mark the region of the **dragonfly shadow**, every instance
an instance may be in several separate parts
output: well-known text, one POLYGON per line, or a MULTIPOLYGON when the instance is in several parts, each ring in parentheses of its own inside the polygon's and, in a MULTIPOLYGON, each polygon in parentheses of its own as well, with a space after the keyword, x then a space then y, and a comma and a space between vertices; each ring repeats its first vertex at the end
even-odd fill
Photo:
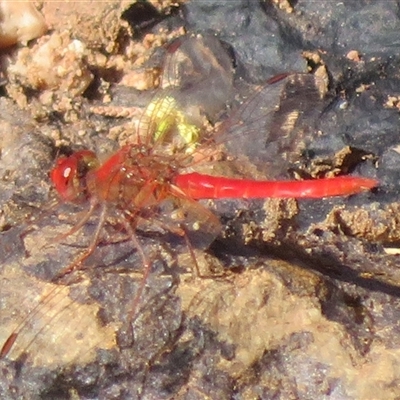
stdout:
POLYGON ((372 292, 379 292, 393 297, 400 298, 400 286, 391 283, 372 276, 368 276, 369 274, 355 270, 352 267, 341 262, 335 257, 329 254, 311 255, 307 254, 306 250, 298 246, 289 245, 282 249, 275 249, 276 254, 282 257, 285 255, 286 259, 291 261, 298 260, 298 266, 306 269, 310 269, 324 276, 340 282, 352 284, 372 292))
POLYGON ((353 285, 371 292, 377 292, 391 296, 396 298, 400 298, 400 286, 390 282, 389 280, 377 273, 369 273, 365 270, 361 271, 356 270, 356 268, 341 262, 338 257, 327 252, 313 252, 310 254, 309 250, 293 242, 284 242, 280 244, 245 245, 238 240, 217 239, 210 248, 211 252, 224 262, 231 267, 237 268, 242 265, 244 260, 249 260, 250 257, 261 260, 267 258, 279 259, 288 262, 296 267, 306 270, 311 270, 330 280, 353 285))

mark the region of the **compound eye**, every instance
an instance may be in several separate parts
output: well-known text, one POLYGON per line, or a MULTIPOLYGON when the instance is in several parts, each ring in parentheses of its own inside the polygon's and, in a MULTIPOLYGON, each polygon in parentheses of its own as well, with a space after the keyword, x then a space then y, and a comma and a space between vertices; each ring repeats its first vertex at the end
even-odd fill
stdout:
POLYGON ((50 177, 53 184, 55 188, 58 193, 64 200, 68 201, 72 201, 80 195, 77 192, 76 181, 78 178, 77 174, 78 168, 78 160, 73 155, 67 158, 65 157, 58 159, 55 166, 50 173, 50 177))
POLYGON ((75 202, 87 199, 86 177, 89 172, 94 170, 99 166, 99 162, 94 152, 87 150, 81 150, 68 157, 60 157, 56 162, 55 166, 50 173, 50 177, 53 184, 60 197, 66 201, 75 202))

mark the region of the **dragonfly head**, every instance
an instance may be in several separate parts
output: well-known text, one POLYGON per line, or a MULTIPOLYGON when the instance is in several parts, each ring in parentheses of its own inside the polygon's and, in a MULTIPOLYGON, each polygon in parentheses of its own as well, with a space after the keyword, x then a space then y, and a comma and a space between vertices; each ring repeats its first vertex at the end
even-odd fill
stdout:
POLYGON ((86 200, 88 197, 86 182, 86 176, 88 172, 98 167, 99 166, 99 162, 94 152, 87 150, 83 150, 74 153, 68 157, 60 157, 56 162, 56 164, 50 173, 51 180, 57 192, 64 201, 71 202, 78 202, 86 200))

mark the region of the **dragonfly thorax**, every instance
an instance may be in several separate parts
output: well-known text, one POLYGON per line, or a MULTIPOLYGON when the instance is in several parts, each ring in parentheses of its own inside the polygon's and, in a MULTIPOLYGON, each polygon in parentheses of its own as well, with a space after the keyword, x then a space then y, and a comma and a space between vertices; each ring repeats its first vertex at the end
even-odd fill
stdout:
POLYGON ((127 145, 122 148, 109 159, 100 167, 89 172, 86 177, 86 181, 87 191, 90 197, 96 199, 98 203, 105 202, 113 204, 119 208, 142 207, 161 201, 165 196, 173 178, 175 171, 171 165, 171 158, 151 153, 142 146, 127 145))

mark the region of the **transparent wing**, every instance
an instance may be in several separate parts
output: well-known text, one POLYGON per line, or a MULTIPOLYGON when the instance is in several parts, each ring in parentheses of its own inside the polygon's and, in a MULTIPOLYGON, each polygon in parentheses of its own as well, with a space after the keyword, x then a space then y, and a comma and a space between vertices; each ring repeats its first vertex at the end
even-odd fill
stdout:
POLYGON ((216 141, 224 144, 229 154, 244 158, 256 166, 258 170, 270 178, 282 177, 293 162, 297 161, 307 144, 317 134, 314 125, 324 106, 320 87, 323 83, 319 78, 308 74, 293 74, 285 77, 276 82, 270 83, 256 89, 256 93, 251 96, 228 120, 221 125, 216 136, 216 141))
POLYGON ((191 245, 199 249, 207 249, 210 245, 221 232, 221 224, 218 217, 200 203, 187 197, 177 197, 172 195, 157 206, 157 220, 163 227, 171 232, 180 236, 186 235, 191 245))
POLYGON ((139 124, 139 134, 140 142, 147 144, 154 143, 158 145, 174 140, 179 139, 183 142, 182 147, 189 147, 200 140, 201 130, 208 121, 214 121, 233 96, 233 69, 231 57, 218 39, 211 36, 196 37, 188 35, 178 38, 167 46, 161 81, 162 89, 148 106, 143 115, 139 124))
POLYGON ((195 122, 199 113, 211 118, 215 117, 231 98, 234 92, 233 83, 234 72, 232 59, 228 51, 216 37, 206 35, 204 36, 183 36, 173 41, 167 48, 167 52, 164 64, 161 84, 162 88, 172 87, 179 88, 179 95, 176 96, 179 106, 188 117, 195 122))

